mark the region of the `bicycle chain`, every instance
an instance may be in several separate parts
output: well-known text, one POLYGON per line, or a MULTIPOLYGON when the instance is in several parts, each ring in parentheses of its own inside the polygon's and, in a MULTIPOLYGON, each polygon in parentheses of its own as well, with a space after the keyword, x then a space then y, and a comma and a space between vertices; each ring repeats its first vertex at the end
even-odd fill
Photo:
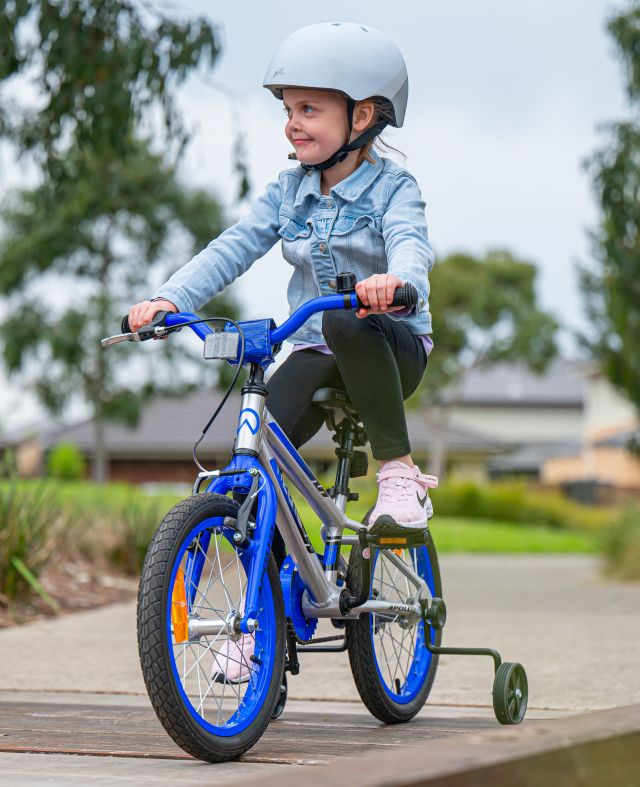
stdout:
POLYGON ((288 627, 294 638, 297 645, 303 645, 303 646, 323 643, 333 641, 340 641, 344 640, 344 635, 340 636, 332 636, 313 638, 306 640, 301 639, 297 634, 291 622, 288 622, 288 627))

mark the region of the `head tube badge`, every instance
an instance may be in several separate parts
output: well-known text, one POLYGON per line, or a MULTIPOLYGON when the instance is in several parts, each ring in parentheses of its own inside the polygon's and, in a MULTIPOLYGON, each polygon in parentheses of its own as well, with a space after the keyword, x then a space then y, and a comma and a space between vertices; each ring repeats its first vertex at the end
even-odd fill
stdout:
POLYGON ((238 348, 240 337, 237 332, 216 331, 207 335, 204 342, 203 355, 204 359, 236 359, 238 354, 238 348))

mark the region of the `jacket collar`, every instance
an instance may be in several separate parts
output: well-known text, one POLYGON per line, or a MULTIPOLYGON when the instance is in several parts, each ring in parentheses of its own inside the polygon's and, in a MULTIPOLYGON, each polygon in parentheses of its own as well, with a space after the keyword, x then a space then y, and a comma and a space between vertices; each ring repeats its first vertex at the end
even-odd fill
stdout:
MULTIPOLYGON (((354 172, 331 189, 331 193, 340 197, 348 202, 353 202, 359 198, 366 189, 370 187, 373 182, 383 169, 384 163, 375 150, 371 149, 370 154, 374 160, 373 164, 365 159, 354 172)), ((294 206, 299 208, 307 196, 312 195, 317 199, 321 199, 320 184, 321 173, 314 169, 311 175, 304 175, 297 191, 294 206)))

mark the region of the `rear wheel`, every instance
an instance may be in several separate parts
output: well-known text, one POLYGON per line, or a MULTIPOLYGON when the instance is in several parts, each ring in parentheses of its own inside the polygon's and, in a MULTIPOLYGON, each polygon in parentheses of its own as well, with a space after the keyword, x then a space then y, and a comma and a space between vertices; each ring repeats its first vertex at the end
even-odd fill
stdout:
MULTIPOLYGON (((435 679, 438 657, 427 650, 424 637, 430 636, 431 644, 440 645, 441 631, 428 627, 422 619, 411 623, 397 615, 362 614, 358 620, 347 622, 347 643, 352 672, 357 689, 365 705, 374 716, 385 723, 399 723, 408 721, 416 715, 425 703, 435 679)), ((373 550, 371 598, 404 603, 416 599, 416 589, 390 558, 388 550, 373 550)), ((399 557, 426 581, 432 596, 442 597, 441 581, 435 547, 429 534, 427 545, 394 551, 394 555, 399 557)), ((356 594, 362 582, 361 552, 359 547, 353 547, 350 558, 347 585, 356 594)))
POLYGON ((257 742, 268 724, 278 701, 284 665, 284 613, 279 575, 272 556, 260 590, 256 631, 242 639, 226 625, 217 634, 205 630, 243 615, 247 582, 252 560, 246 551, 233 545, 233 523, 239 507, 235 501, 220 495, 204 493, 181 501, 164 519, 150 545, 143 567, 138 598, 138 640, 142 672, 153 707, 168 734, 189 754, 205 761, 218 762, 237 758, 257 742))

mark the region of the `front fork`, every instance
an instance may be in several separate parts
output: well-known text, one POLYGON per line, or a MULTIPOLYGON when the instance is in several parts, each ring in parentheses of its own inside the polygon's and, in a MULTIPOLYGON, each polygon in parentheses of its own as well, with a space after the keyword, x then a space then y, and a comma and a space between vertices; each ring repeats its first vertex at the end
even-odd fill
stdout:
MULTIPOLYGON (((209 483, 205 491, 225 495, 231 491, 247 495, 251 491, 253 479, 257 477, 258 483, 256 492, 258 502, 256 519, 260 522, 260 527, 255 529, 250 539, 243 539, 239 544, 235 538, 230 540, 233 546, 242 551, 250 568, 247 572, 248 582, 239 628, 241 632, 247 634, 255 629, 258 616, 260 612, 259 597, 263 577, 266 572, 275 528, 277 502, 274 490, 258 461, 253 456, 239 455, 234 457, 230 465, 216 478, 209 483)), ((200 535, 200 549, 188 552, 185 568, 188 608, 191 609, 200 580, 211 535, 207 530, 200 535)), ((234 537, 241 532, 235 529, 234 537)))

